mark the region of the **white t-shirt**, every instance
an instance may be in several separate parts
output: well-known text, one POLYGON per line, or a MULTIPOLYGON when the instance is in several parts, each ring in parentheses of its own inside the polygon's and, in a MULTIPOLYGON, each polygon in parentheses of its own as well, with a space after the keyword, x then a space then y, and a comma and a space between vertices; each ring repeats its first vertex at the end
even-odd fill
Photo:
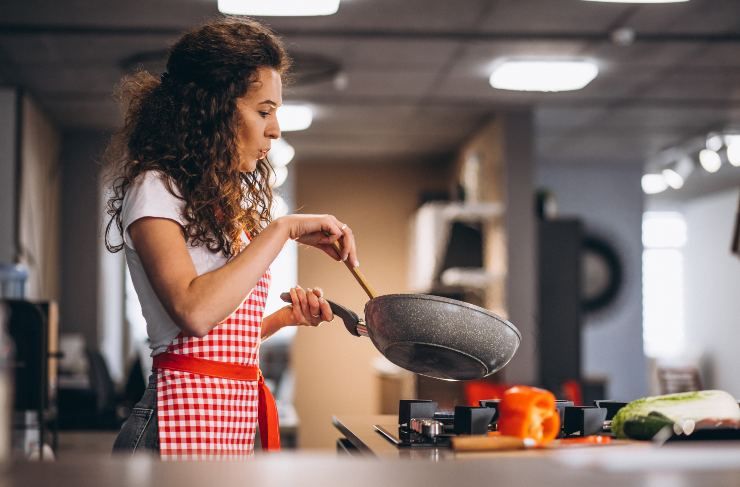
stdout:
MULTIPOLYGON (((146 321, 152 356, 165 351, 171 342, 181 331, 172 320, 152 288, 129 234, 128 227, 137 220, 144 217, 154 217, 170 219, 184 227, 186 221, 183 217, 184 201, 172 195, 168 190, 164 181, 165 175, 157 171, 148 171, 137 178, 127 191, 123 201, 122 214, 123 236, 126 259, 133 284, 139 299, 143 315, 146 321)), ((198 276, 223 266, 229 260, 220 252, 212 252, 204 245, 193 247, 188 242, 187 247, 198 276)), ((242 238, 247 245, 246 235, 242 234, 242 238)), ((178 191, 173 183, 173 190, 178 191)))

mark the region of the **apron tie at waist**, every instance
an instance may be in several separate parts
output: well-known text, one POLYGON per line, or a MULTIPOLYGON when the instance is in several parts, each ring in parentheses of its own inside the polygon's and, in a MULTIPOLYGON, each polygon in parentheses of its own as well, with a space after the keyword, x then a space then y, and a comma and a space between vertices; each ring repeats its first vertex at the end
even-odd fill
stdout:
POLYGON ((214 377, 243 381, 258 381, 258 421, 262 448, 267 451, 280 451, 279 423, 276 404, 273 395, 265 383, 260 367, 241 365, 197 358, 186 355, 164 352, 153 357, 153 368, 158 369, 168 369, 214 377))

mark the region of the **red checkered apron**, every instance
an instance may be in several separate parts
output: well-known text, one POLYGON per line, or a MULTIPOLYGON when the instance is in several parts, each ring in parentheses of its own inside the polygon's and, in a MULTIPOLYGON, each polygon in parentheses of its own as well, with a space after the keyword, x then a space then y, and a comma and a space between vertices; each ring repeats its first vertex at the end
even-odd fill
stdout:
POLYGON ((272 397, 263 380, 258 368, 261 324, 271 276, 268 269, 237 310, 202 338, 178 335, 165 352, 154 357, 154 366, 157 371, 157 405, 161 459, 239 459, 252 456, 254 448, 254 437, 259 417, 262 447, 271 450, 279 449, 279 437, 277 433, 277 416, 272 397))

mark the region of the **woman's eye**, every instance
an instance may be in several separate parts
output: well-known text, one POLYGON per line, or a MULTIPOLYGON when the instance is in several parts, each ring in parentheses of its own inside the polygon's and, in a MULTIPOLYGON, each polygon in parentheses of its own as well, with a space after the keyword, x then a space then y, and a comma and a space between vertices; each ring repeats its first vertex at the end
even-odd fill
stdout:
POLYGON ((267 112, 261 111, 259 112, 261 117, 265 118, 270 115, 270 112, 267 112))

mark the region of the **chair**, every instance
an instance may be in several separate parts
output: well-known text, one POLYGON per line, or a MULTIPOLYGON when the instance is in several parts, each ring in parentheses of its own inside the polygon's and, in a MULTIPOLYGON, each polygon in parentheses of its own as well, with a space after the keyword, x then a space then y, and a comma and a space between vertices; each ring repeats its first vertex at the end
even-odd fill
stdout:
POLYGON ((89 371, 90 385, 95 397, 95 415, 97 428, 106 429, 116 429, 120 426, 120 422, 116 416, 116 409, 118 401, 115 386, 104 358, 100 351, 92 349, 87 349, 86 353, 89 365, 89 371))
POLYGON ((107 365, 103 356, 99 350, 88 347, 84 352, 87 365, 87 379, 84 385, 61 387, 59 391, 59 427, 63 430, 118 430, 122 421, 117 414, 119 399, 107 365))
POLYGON ((657 371, 659 390, 660 394, 669 394, 673 393, 697 391, 703 388, 698 368, 693 366, 658 366, 657 371))

